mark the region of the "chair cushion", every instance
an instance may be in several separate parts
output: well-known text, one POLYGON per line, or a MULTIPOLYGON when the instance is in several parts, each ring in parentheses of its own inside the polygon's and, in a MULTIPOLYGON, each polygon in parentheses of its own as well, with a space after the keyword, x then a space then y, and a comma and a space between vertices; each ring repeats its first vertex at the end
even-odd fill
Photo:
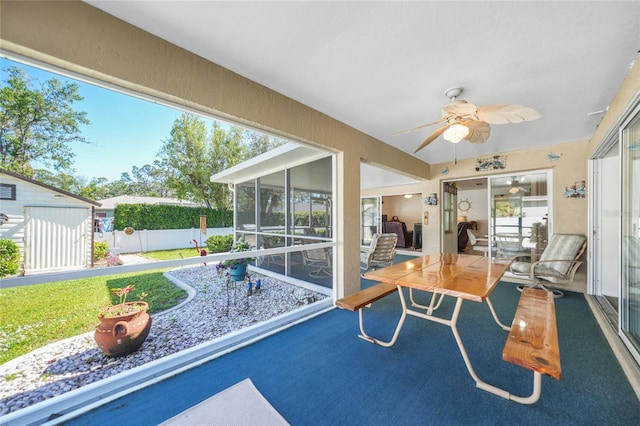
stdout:
POLYGON ((575 260, 577 255, 585 241, 586 237, 582 235, 566 234, 554 234, 551 238, 540 258, 539 261, 561 259, 567 259, 567 262, 554 262, 544 263, 542 266, 550 271, 554 271, 557 276, 562 276, 566 275, 570 268, 573 260, 575 260))
POLYGON ((528 275, 530 271, 531 265, 531 263, 527 262, 515 261, 511 263, 510 267, 510 271, 517 274, 524 274, 528 275))

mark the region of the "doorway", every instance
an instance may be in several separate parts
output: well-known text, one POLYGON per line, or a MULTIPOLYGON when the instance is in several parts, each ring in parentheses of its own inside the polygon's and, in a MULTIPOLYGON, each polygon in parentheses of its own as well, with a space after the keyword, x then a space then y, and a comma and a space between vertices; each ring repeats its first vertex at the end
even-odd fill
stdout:
POLYGON ((544 250, 548 238, 551 234, 552 198, 548 190, 551 186, 552 174, 550 170, 531 171, 443 182, 443 247, 445 252, 470 252, 475 253, 465 237, 467 227, 483 238, 488 239, 490 243, 489 256, 513 256, 513 252, 500 250, 500 239, 516 240, 522 252, 540 252, 544 250), (447 233, 444 222, 447 216, 456 221, 457 227, 456 231, 447 233), (447 191, 455 195, 450 204, 445 201, 446 187, 454 187, 456 191, 447 191))

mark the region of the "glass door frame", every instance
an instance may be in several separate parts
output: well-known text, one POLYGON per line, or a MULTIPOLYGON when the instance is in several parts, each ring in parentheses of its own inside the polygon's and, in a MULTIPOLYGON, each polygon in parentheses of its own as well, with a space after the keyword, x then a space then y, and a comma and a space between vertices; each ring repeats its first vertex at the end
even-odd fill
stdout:
POLYGON ((589 170, 593 183, 592 187, 594 194, 589 197, 589 228, 591 232, 588 243, 589 251, 588 286, 586 291, 598 301, 597 305, 603 317, 609 320, 619 340, 619 347, 623 348, 618 359, 624 365, 629 366, 628 359, 632 358, 636 365, 629 368, 637 369, 640 364, 640 352, 623 331, 624 291, 624 272, 625 263, 623 245, 624 230, 623 223, 625 219, 624 203, 623 198, 625 181, 624 174, 626 170, 623 158, 624 154, 623 131, 633 120, 640 116, 640 92, 638 92, 613 125, 610 131, 593 153, 589 159, 589 170), (603 259, 599 255, 602 249, 599 232, 600 215, 603 214, 598 203, 602 200, 601 192, 612 189, 603 187, 600 173, 603 158, 613 147, 618 144, 618 158, 620 169, 618 178, 620 195, 618 205, 610 207, 618 213, 618 278, 619 293, 618 310, 615 324, 610 319, 610 309, 606 310, 608 303, 603 302, 602 290, 600 278, 603 259), (623 354, 625 348, 628 355, 623 354))
MULTIPOLYGON (((639 126, 636 131, 640 134, 640 104, 636 104, 633 111, 621 126, 619 136, 621 153, 620 158, 622 164, 620 180, 621 202, 620 212, 622 213, 620 227, 620 267, 621 271, 618 325, 618 334, 637 362, 640 364, 640 327, 635 321, 640 315, 640 306, 634 305, 631 299, 632 284, 630 278, 631 276, 636 277, 636 273, 632 268, 631 262, 640 262, 640 259, 631 259, 630 244, 624 243, 632 238, 640 238, 640 209, 637 192, 640 188, 632 189, 639 183, 634 180, 640 166, 640 158, 631 157, 635 151, 631 147, 640 144, 640 136, 637 141, 629 140, 627 133, 633 125, 639 126), (635 170, 631 163, 637 163, 635 170), (632 218, 634 216, 637 222, 633 223, 632 218), (634 193, 636 198, 632 198, 634 193)), ((634 296, 636 303, 638 296, 634 296)))

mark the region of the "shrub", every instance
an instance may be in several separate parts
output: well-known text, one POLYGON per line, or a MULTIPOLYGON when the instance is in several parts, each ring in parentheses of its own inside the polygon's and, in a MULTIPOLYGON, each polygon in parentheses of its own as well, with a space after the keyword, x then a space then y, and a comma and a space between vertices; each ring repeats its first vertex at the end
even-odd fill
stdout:
POLYGON ((233 210, 220 210, 196 207, 191 207, 171 205, 133 204, 119 204, 114 211, 114 229, 121 230, 130 226, 137 230, 191 229, 200 227, 200 215, 206 215, 207 219, 207 227, 211 228, 226 227, 233 225, 233 210))
POLYGON ((20 251, 18 245, 10 239, 0 239, 0 278, 10 275, 14 275, 18 273, 20 265, 20 251))
POLYGON ((106 259, 107 255, 108 248, 108 244, 105 240, 101 242, 94 242, 94 255, 93 257, 94 261, 99 261, 105 259, 106 259))
POLYGON ((225 236, 216 235, 209 237, 206 241, 207 248, 209 253, 214 253, 229 252, 233 245, 233 233, 225 236))

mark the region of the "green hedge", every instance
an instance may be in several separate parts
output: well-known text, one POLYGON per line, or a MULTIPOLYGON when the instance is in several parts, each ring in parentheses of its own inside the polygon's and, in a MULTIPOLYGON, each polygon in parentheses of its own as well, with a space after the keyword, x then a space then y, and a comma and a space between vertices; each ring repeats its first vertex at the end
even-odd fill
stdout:
POLYGON ((206 215, 208 228, 230 227, 233 223, 233 212, 225 210, 218 210, 196 207, 189 207, 170 205, 132 204, 121 204, 116 207, 114 213, 114 228, 117 230, 123 230, 127 227, 131 227, 137 230, 189 229, 200 227, 200 215, 206 215))

